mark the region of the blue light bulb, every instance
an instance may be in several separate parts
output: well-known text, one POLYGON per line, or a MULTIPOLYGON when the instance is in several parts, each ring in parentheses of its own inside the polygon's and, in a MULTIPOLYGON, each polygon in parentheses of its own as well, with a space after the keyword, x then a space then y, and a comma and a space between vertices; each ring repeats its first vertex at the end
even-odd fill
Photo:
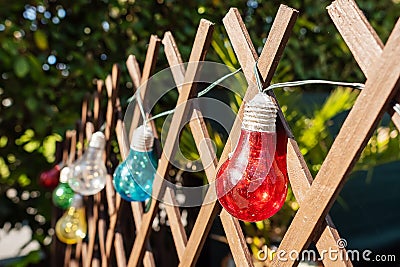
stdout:
POLYGON ((153 182, 156 172, 158 164, 158 160, 153 150, 153 145, 154 137, 150 127, 142 125, 134 131, 131 143, 130 151, 127 158, 116 169, 113 176, 113 184, 116 191, 120 194, 122 198, 128 201, 144 201, 151 196, 153 182))

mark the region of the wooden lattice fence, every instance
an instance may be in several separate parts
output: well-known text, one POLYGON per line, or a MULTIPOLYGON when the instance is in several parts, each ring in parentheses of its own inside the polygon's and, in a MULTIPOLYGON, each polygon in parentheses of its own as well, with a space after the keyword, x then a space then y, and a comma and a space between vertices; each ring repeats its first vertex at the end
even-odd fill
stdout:
MULTIPOLYGON (((151 226, 159 206, 159 199, 166 199, 173 204, 175 200, 175 193, 159 181, 164 181, 171 166, 169 159, 173 158, 183 124, 188 121, 202 162, 207 162, 205 173, 210 184, 214 181, 218 168, 227 158, 239 136, 244 104, 258 92, 255 87, 249 86, 223 152, 218 162, 200 109, 189 101, 197 96, 197 87, 195 81, 201 71, 200 61, 204 60, 213 36, 213 23, 201 19, 186 68, 170 68, 179 92, 177 104, 180 108, 174 113, 159 162, 156 181, 153 186, 153 199, 148 211, 144 213, 142 204, 137 202, 128 203, 122 200, 113 188, 111 167, 116 159, 111 150, 111 140, 116 137, 123 160, 129 152, 127 132, 131 133, 142 121, 137 105, 134 109, 130 129, 125 129, 120 101, 118 95, 119 69, 116 64, 105 81, 97 81, 97 91, 91 96, 86 96, 82 106, 82 117, 76 131, 67 131, 62 160, 70 162, 82 153, 84 140, 90 138, 91 133, 101 128, 104 111, 105 125, 104 131, 107 141, 104 157, 110 172, 105 190, 92 197, 87 197, 88 238, 75 246, 66 246, 53 241, 53 251, 56 256, 51 263, 58 267, 61 259, 65 266, 139 266, 143 263, 144 267, 157 266, 148 237, 153 234, 151 226), (107 105, 104 110, 100 106, 104 86, 107 94, 107 105), (134 223, 134 229, 126 227, 126 221, 134 223), (132 214, 133 218, 127 219, 125 214, 132 214), (77 142, 81 145, 75 150, 77 142)), ((366 84, 343 125, 317 176, 313 179, 280 108, 278 112, 277 130, 287 137, 287 166, 291 187, 300 207, 282 241, 278 250, 300 252, 314 242, 318 251, 337 249, 340 236, 328 213, 352 168, 384 113, 388 112, 396 126, 400 129, 400 116, 392 110, 392 101, 400 99, 397 93, 400 83, 400 21, 396 24, 385 47, 353 0, 336 0, 328 8, 328 12, 354 57, 367 78, 366 84)), ((256 52, 238 10, 233 7, 225 16, 223 23, 248 84, 255 84, 254 67, 256 63, 264 86, 269 85, 288 41, 299 12, 281 4, 260 56, 256 52)), ((196 223, 188 236, 182 223, 179 206, 165 205, 180 266, 195 266, 216 215, 220 217, 233 258, 237 266, 253 266, 255 259, 249 251, 239 221, 227 213, 216 200, 201 207, 196 223)), ((141 88, 141 98, 145 100, 149 92, 146 83, 155 70, 160 46, 164 46, 164 53, 171 67, 183 63, 178 47, 171 32, 166 32, 162 40, 155 36, 151 36, 142 72, 134 56, 129 56, 126 65, 135 88, 141 88)), ((353 266, 349 259, 334 261, 325 256, 322 263, 326 266, 353 266)), ((297 264, 295 260, 280 261, 275 257, 271 266, 292 266, 297 264)), ((211 186, 204 199, 209 200, 214 193, 211 186)), ((154 133, 157 139, 158 134, 153 124, 154 133)), ((342 254, 346 248, 339 248, 342 254)), ((271 96, 275 97, 272 91, 268 91, 271 96)), ((53 216, 61 216, 56 211, 53 216)))

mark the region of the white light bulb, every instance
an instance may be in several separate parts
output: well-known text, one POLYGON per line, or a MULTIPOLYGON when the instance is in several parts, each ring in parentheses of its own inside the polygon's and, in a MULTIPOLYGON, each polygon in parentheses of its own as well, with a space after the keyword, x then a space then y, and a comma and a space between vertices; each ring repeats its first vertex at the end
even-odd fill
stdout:
POLYGON ((92 135, 87 151, 84 154, 72 167, 71 175, 68 181, 68 183, 73 190, 78 193, 82 195, 93 195, 97 193, 103 189, 106 184, 107 174, 107 170, 103 160, 103 152, 105 145, 105 138, 103 132, 97 132, 92 135))

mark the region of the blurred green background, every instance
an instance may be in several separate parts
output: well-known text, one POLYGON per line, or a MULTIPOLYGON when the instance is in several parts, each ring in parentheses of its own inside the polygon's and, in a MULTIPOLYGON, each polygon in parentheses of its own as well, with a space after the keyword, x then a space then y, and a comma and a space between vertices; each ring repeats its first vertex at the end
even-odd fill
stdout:
MULTIPOLYGON (((124 104, 133 91, 124 63, 129 54, 134 54, 140 63, 144 62, 148 41, 151 34, 156 34, 160 37, 169 29, 174 35, 184 60, 188 58, 199 20, 204 17, 217 24, 212 47, 207 56, 207 60, 224 63, 237 68, 239 64, 234 57, 221 20, 230 7, 237 7, 241 13, 257 50, 261 51, 279 5, 283 3, 299 10, 299 16, 273 82, 278 82, 307 79, 326 79, 353 82, 364 82, 365 78, 329 17, 326 10, 331 1, 322 0, 260 1, 255 0, 241 1, 184 1, 162 0, 155 1, 129 0, 19 1, 0 0, 0 227, 7 231, 28 224, 32 230, 32 240, 36 240, 41 246, 39 252, 21 262, 21 266, 30 262, 42 262, 47 259, 51 233, 50 226, 51 194, 37 184, 39 173, 52 167, 54 163, 55 142, 63 140, 65 130, 74 128, 76 120, 80 118, 81 104, 84 95, 95 90, 96 78, 104 79, 111 69, 112 63, 120 63, 122 70, 120 94, 124 104)), ((305 87, 276 91, 279 101, 313 175, 317 173, 348 111, 359 93, 349 89, 310 85, 305 87)), ((360 210, 371 212, 364 217, 354 216, 354 220, 372 217, 381 222, 380 215, 395 209, 399 199, 395 191, 389 194, 384 202, 375 201, 369 204, 363 204, 362 199, 382 199, 378 195, 389 191, 387 185, 399 189, 399 180, 391 179, 373 187, 367 195, 355 195, 350 192, 361 190, 380 180, 381 176, 390 177, 399 172, 400 147, 398 132, 386 116, 363 153, 356 167, 358 182, 340 196, 333 210, 339 219, 360 210), (389 171, 374 172, 375 168, 380 168, 389 164, 389 171), (354 206, 354 198, 362 202, 354 206)), ((255 253, 264 245, 270 246, 279 242, 298 206, 290 191, 286 205, 276 216, 263 222, 243 225, 249 239, 249 246, 255 253)), ((382 40, 386 41, 400 13, 400 0, 359 0, 358 4, 382 40)), ((227 133, 212 133, 220 153, 227 133)), ((376 248, 393 247, 393 243, 399 242, 398 226, 394 241, 384 241, 376 248)), ((193 139, 184 134, 181 147, 189 149, 193 147, 193 139)), ((161 51, 157 65, 157 71, 167 67, 167 62, 161 51)), ((229 102, 234 109, 239 106, 241 100, 232 95, 229 102)), ((173 108, 175 101, 165 101, 163 109, 173 108)), ((389 217, 380 229, 391 223, 396 224, 395 217, 389 217)), ((376 225, 372 224, 365 232, 377 231, 376 225)), ((345 234, 352 236, 353 230, 345 234)), ((356 235, 353 244, 357 246, 356 235)))

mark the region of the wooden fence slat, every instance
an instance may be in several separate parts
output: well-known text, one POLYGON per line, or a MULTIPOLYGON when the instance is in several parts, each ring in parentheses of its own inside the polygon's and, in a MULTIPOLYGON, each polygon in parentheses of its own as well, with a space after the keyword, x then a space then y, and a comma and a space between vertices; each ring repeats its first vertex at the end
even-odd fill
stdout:
MULTIPOLYGON (((169 159, 173 157, 176 150, 177 138, 178 138, 180 129, 188 115, 189 111, 189 104, 186 102, 196 94, 196 84, 192 82, 198 74, 200 65, 199 63, 194 63, 190 65, 185 76, 185 83, 178 98, 177 105, 183 107, 179 109, 174 113, 163 150, 157 171, 156 178, 153 185, 153 194, 157 199, 157 201, 153 198, 149 211, 143 216, 141 228, 137 235, 128 263, 128 267, 137 266, 144 254, 144 243, 150 233, 150 225, 155 215, 158 205, 158 199, 160 199, 165 191, 163 187, 163 181, 170 166, 169 159)), ((212 22, 202 19, 197 32, 189 61, 190 62, 196 62, 204 60, 207 51, 211 41, 213 26, 212 22)))
MULTIPOLYGON (((69 131, 70 135, 70 147, 68 161, 68 165, 70 165, 74 160, 76 156, 77 139, 77 137, 78 139, 76 130, 71 130, 69 131)), ((72 251, 72 245, 67 245, 66 248, 64 256, 64 266, 69 266, 71 261, 72 251)))
MULTIPOLYGON (((119 201, 119 195, 116 195, 112 183, 112 178, 111 174, 108 174, 105 188, 105 192, 97 194, 95 197, 100 197, 99 212, 98 229, 100 248, 102 256, 102 266, 104 267, 108 265, 111 255, 111 251, 114 238, 114 233, 116 222, 116 202, 119 201), (100 203, 106 200, 108 211, 109 221, 108 230, 106 231, 105 227, 107 226, 105 220, 105 210, 104 203, 100 203), (106 199, 102 199, 102 195, 105 195, 106 199)), ((105 81, 105 85, 108 97, 106 115, 106 123, 104 131, 106 142, 106 146, 104 155, 104 159, 107 165, 109 165, 109 156, 111 152, 111 139, 114 128, 115 120, 115 110, 119 106, 118 91, 118 86, 120 74, 120 70, 117 64, 113 64, 111 75, 108 75, 105 81)), ((123 243, 118 246, 122 247, 123 243)))
POLYGON ((337 1, 333 1, 331 5, 327 7, 328 12, 342 37, 351 51, 356 61, 367 78, 371 75, 373 70, 371 67, 372 62, 377 58, 381 56, 384 45, 375 31, 370 25, 362 12, 352 0, 341 0, 337 1))
POLYGON ((84 148, 85 131, 88 114, 89 98, 89 94, 85 94, 82 104, 81 111, 81 121, 80 126, 78 130, 78 142, 79 144, 77 152, 79 158, 80 156, 81 158, 84 148))
MULTIPOLYGON (((400 86, 400 66, 398 63, 400 59, 400 21, 399 19, 396 25, 390 36, 381 56, 374 61, 374 66, 371 77, 367 81, 365 87, 361 92, 333 144, 305 199, 304 205, 300 207, 279 247, 280 250, 288 251, 293 250, 300 251, 310 244, 310 238, 318 224, 327 214, 334 202, 338 193, 342 187, 345 179, 350 172, 352 168, 373 132, 377 124, 400 86)), ((275 266, 291 266, 297 263, 289 258, 287 262, 282 262, 274 259, 275 266)))
MULTIPOLYGON (((158 57, 158 53, 160 45, 160 39, 156 35, 152 35, 149 42, 149 46, 146 55, 143 72, 143 76, 141 75, 139 65, 137 61, 135 56, 132 55, 128 57, 126 64, 131 78, 136 88, 142 87, 141 90, 141 100, 145 99, 147 92, 148 87, 147 82, 150 77, 154 71, 156 66, 156 62, 158 57)), ((131 206, 136 228, 137 231, 139 231, 141 224, 141 218, 143 215, 143 211, 142 204, 138 202, 131 202, 131 206)), ((146 241, 145 247, 147 251, 146 251, 144 256, 143 261, 145 267, 155 266, 155 263, 153 255, 149 250, 151 250, 149 241, 146 241)), ((134 130, 138 127, 140 120, 140 115, 137 104, 134 109, 137 115, 133 114, 133 115, 130 127, 129 134, 131 136, 134 130)), ((121 153, 125 149, 126 156, 123 156, 124 160, 129 152, 129 139, 124 132, 123 136, 127 143, 119 143, 120 145, 121 153)), ((158 138, 156 130, 153 130, 155 138, 158 138)), ((124 129, 124 123, 121 124, 122 129, 124 129)), ((152 126, 155 122, 151 122, 152 126)))
MULTIPOLYGON (((158 53, 161 40, 155 35, 152 35, 149 42, 149 46, 146 55, 146 59, 144 64, 143 71, 140 82, 140 96, 142 100, 146 99, 147 87, 147 82, 154 71, 156 63, 158 57, 158 53)), ((134 129, 136 129, 141 121, 141 113, 138 105, 136 105, 133 112, 131 125, 128 138, 132 136, 134 129)), ((131 70, 132 74, 136 68, 136 64, 131 64, 127 65, 131 70)), ((136 79, 134 75, 132 80, 136 79)), ((129 63, 133 61, 127 62, 129 63)), ((145 106, 145 102, 144 103, 145 106)))
MULTIPOLYGON (((292 190, 300 206, 304 204, 305 198, 308 191, 311 186, 313 180, 311 174, 296 142, 294 139, 289 139, 287 148, 288 170, 289 177, 291 177, 291 181, 295 180, 297 182, 291 182, 292 190)), ((325 219, 325 220, 321 225, 321 233, 315 235, 315 244, 318 251, 329 251, 329 248, 339 250, 342 255, 345 255, 346 249, 337 247, 338 240, 341 238, 329 215, 325 219)), ((345 258, 341 261, 335 260, 328 257, 324 257, 323 262, 325 266, 353 266, 349 258, 345 258)))
MULTIPOLYGON (((176 84, 183 84, 185 76, 185 69, 183 65, 183 62, 176 43, 173 37, 171 32, 167 31, 164 35, 162 42, 164 46, 164 52, 168 61, 169 65, 171 69, 172 75, 176 84)), ((178 87, 178 91, 180 92, 181 88, 182 87, 178 87)))
MULTIPOLYGON (((141 75, 139 65, 134 55, 129 56, 126 62, 129 74, 136 89, 137 88, 146 83, 152 72, 154 71, 156 63, 160 41, 156 35, 152 35, 150 39, 149 48, 146 55, 146 60, 144 66, 143 76, 141 75)), ((125 135, 124 126, 122 121, 118 121, 116 127, 116 133, 122 157, 124 160, 129 152, 128 137, 125 135)), ((136 227, 139 230, 141 218, 143 211, 141 203, 136 202, 132 202, 131 205, 136 227)), ((147 255, 144 258, 144 267, 156 266, 154 260, 152 253, 146 252, 147 255)), ((134 114, 130 129, 131 134, 138 125, 140 120, 140 116, 135 116, 134 114)), ((148 86, 144 85, 141 92, 141 96, 144 97, 148 86)), ((118 211, 122 199, 119 197, 116 207, 118 211)), ((117 222, 121 215, 120 212, 117 212, 115 221, 117 222)), ((121 259, 119 264, 126 266, 125 262, 121 259)), ((137 105, 135 109, 137 115, 140 115, 137 105)), ((147 241, 146 248, 150 249, 150 245, 147 241)), ((118 256, 125 258, 125 254, 121 254, 118 256)))
MULTIPOLYGON (((193 266, 195 263, 200 253, 206 237, 211 225, 207 219, 215 213, 220 210, 218 205, 213 204, 207 205, 207 209, 201 209, 190 237, 188 242, 183 250, 182 249, 183 254, 179 255, 180 262, 180 266, 193 266)), ((206 165, 205 171, 208 179, 215 176, 215 169, 217 161, 214 149, 210 141, 210 138, 202 116, 201 111, 194 107, 193 109, 192 116, 189 122, 190 128, 199 152, 203 165, 206 165)), ((181 56, 171 32, 166 32, 163 39, 164 49, 175 83, 177 86, 179 93, 181 92, 181 86, 184 82, 184 78, 186 73, 181 56)))
MULTIPOLYGON (((59 257, 65 249, 65 244, 58 239, 56 235, 52 235, 52 241, 50 247, 50 264, 53 266, 61 266, 64 258, 59 257)), ((55 153, 56 157, 60 154, 60 149, 62 152, 62 162, 67 165, 68 160, 68 153, 70 149, 71 141, 71 131, 66 129, 64 137, 65 136, 64 140, 60 143, 56 142, 56 149, 55 153)), ((54 205, 52 205, 51 210, 51 227, 54 229, 58 219, 61 215, 61 211, 54 205)))
MULTIPOLYGON (((258 67, 260 74, 265 81, 264 84, 269 84, 270 80, 265 80, 268 77, 272 77, 278 64, 278 59, 282 56, 283 48, 278 49, 275 47, 284 47, 288 41, 294 22, 297 17, 297 11, 282 4, 278 11, 277 16, 269 33, 274 35, 268 38, 259 59, 239 12, 236 8, 231 8, 223 20, 224 25, 233 48, 249 85, 245 95, 239 112, 231 131, 230 140, 221 156, 220 165, 226 160, 228 155, 232 150, 232 144, 236 144, 240 134, 233 134, 240 132, 242 112, 244 107, 244 103, 252 99, 259 91, 255 86, 254 64, 259 60, 258 67), (272 61, 265 58, 275 58, 272 61)), ((284 125, 286 123, 283 118, 284 125)))
MULTIPOLYGON (((124 128, 124 124, 122 120, 118 120, 116 126, 116 133, 119 146, 122 160, 125 160, 129 153, 128 139, 126 135, 126 131, 124 128)), ((135 202, 131 202, 132 210, 135 223, 136 231, 140 231, 141 222, 141 218, 143 215, 143 211, 141 203, 135 202)), ((146 245, 146 251, 144 256, 143 263, 144 267, 154 267, 155 263, 153 254, 150 250, 150 245, 148 241, 145 245, 146 245)), ((118 218, 122 219, 121 217, 118 218)))
MULTIPOLYGON (((134 55, 129 55, 126 61, 126 65, 128 70, 129 75, 133 83, 135 89, 139 88, 141 83, 141 76, 142 78, 141 72, 138 61, 134 55)), ((155 52, 154 55, 156 54, 155 52)))
MULTIPOLYGON (((209 232, 212 225, 212 221, 209 221, 208 218, 214 218, 218 215, 221 210, 219 203, 214 202, 203 206, 200 210, 196 221, 194 225, 188 241, 184 252, 180 260, 179 267, 195 266, 198 258, 199 257, 207 236, 209 232)), ((213 188, 209 188, 206 194, 205 199, 211 199, 209 195, 215 196, 215 192, 212 192, 213 188)), ((241 254, 240 257, 247 257, 248 253, 246 253, 247 249, 246 249, 234 254, 238 255, 241 254)), ((244 240, 244 237, 242 231, 237 233, 237 240, 244 240)), ((247 258, 247 262, 251 262, 251 258, 247 258)), ((221 218, 224 222, 227 220, 221 218)))
POLYGON ((97 89, 94 93, 93 100, 93 118, 94 126, 96 131, 100 129, 101 103, 101 97, 104 85, 103 81, 99 79, 96 83, 97 87, 97 89))
MULTIPOLYGON (((213 24, 201 19, 186 71, 171 32, 166 32, 162 42, 179 94, 176 106, 180 107, 173 116, 153 186, 153 199, 149 211, 144 215, 141 203, 131 203, 137 234, 129 257, 128 266, 139 266, 142 260, 145 267, 154 267, 155 263, 148 239, 151 231, 151 225, 161 199, 176 205, 165 205, 181 267, 194 266, 200 253, 214 219, 219 213, 236 266, 253 266, 253 260, 246 243, 239 221, 222 209, 217 200, 202 206, 188 241, 180 216, 180 211, 175 199, 175 192, 166 186, 165 181, 170 165, 169 159, 175 155, 181 127, 190 116, 189 124, 203 164, 207 178, 211 184, 206 194, 205 201, 216 198, 213 183, 217 169, 227 158, 238 138, 244 104, 259 92, 255 86, 254 64, 258 60, 258 68, 265 86, 270 83, 284 50, 297 16, 297 11, 281 4, 259 59, 237 9, 231 9, 223 20, 227 32, 249 85, 226 145, 218 164, 201 111, 188 100, 197 96, 195 80, 201 69, 200 61, 204 60, 211 41, 213 24)), ((295 250, 299 252, 314 240, 319 251, 335 248, 340 237, 328 213, 345 180, 384 112, 388 110, 396 127, 400 130, 400 115, 393 111, 390 101, 394 99, 400 102, 400 67, 397 63, 400 59, 400 19, 397 23, 385 47, 361 11, 353 0, 336 0, 327 8, 331 17, 367 78, 366 87, 360 94, 314 181, 280 108, 277 115, 289 138, 287 147, 288 172, 293 191, 300 207, 279 248, 285 251, 295 250)), ((88 217, 89 243, 80 243, 76 246, 67 246, 64 262, 64 266, 78 266, 81 257, 83 266, 100 265, 98 258, 92 261, 97 220, 102 266, 109 266, 114 243, 117 267, 126 267, 126 258, 122 233, 117 229, 121 218, 119 210, 122 199, 116 194, 112 185, 112 176, 108 175, 105 193, 94 195, 93 213, 88 217), (110 219, 107 232, 106 218, 107 214, 110 219), (108 215, 104 209, 107 201, 108 215), (71 258, 73 250, 76 257, 71 258)), ((114 130, 120 147, 121 155, 124 160, 129 152, 128 140, 122 120, 115 121, 115 111, 121 112, 120 100, 117 95, 119 70, 115 64, 111 73, 105 81, 108 96, 105 133, 107 142, 105 158, 108 162, 111 151, 110 141, 114 130)), ((135 89, 141 86, 141 98, 146 100, 147 82, 155 67, 160 43, 157 36, 151 35, 142 76, 135 56, 128 57, 126 64, 135 89)), ((90 127, 86 129, 88 101, 86 96, 82 105, 82 118, 77 137, 75 131, 75 145, 71 139, 70 163, 76 151, 76 139, 80 140, 77 154, 82 154, 85 128, 88 132, 86 138, 90 137, 90 127)), ((98 81, 95 95, 93 116, 95 128, 98 129, 100 122, 100 98, 103 81, 98 81)), ((351 260, 333 261, 324 257, 323 262, 325 266, 352 266, 351 260)), ((141 121, 141 114, 135 105, 129 136, 141 121)), ((283 262, 275 258, 272 266, 291 266, 299 264, 293 259, 283 262)), ((153 120, 152 126, 158 139, 153 120)), ((267 93, 275 98, 273 91, 267 93)))
MULTIPOLYGON (((287 42, 297 14, 296 11, 281 4, 265 45, 261 53, 258 64, 258 68, 265 84, 269 84, 278 64, 278 60, 281 56, 283 52, 283 48, 287 42)), ((254 48, 250 42, 245 51, 241 43, 245 40, 249 40, 248 34, 244 26, 237 27, 244 24, 237 12, 230 12, 224 19, 224 23, 233 46, 241 65, 248 69, 246 73, 248 73, 246 77, 249 83, 255 83, 255 78, 253 68, 258 56, 256 56, 250 61, 251 56, 256 54, 254 48), (241 40, 237 37, 241 35, 241 40)), ((302 206, 302 195, 305 195, 312 181, 311 175, 301 153, 288 153, 288 169, 289 177, 292 187, 297 189, 293 191, 298 202, 302 206), (303 172, 299 172, 299 166, 302 166, 303 172)), ((336 230, 329 217, 326 219, 329 223, 328 229, 324 230, 322 236, 316 243, 318 250, 327 249, 330 247, 336 247, 336 240, 339 238, 336 230)), ((333 262, 328 259, 324 259, 324 263, 334 266, 351 266, 350 261, 337 262, 333 262)), ((299 151, 297 143, 294 139, 289 138, 288 147, 288 151, 299 151)), ((254 87, 250 87, 246 92, 245 101, 252 98, 258 91, 254 87)), ((292 135, 280 109, 279 116, 290 138, 292 135)), ((240 120, 238 125, 234 124, 233 129, 240 129, 240 120)), ((226 157, 230 150, 229 150, 220 157, 226 157)), ((238 134, 237 136, 230 144, 237 142, 238 134)), ((244 105, 242 102, 239 118, 241 116, 241 112, 244 105)), ((271 90, 270 95, 274 96, 271 90)))
POLYGON ((72 245, 67 245, 66 248, 64 258, 64 267, 68 267, 70 266, 70 262, 72 251, 72 245))
MULTIPOLYGON (((212 221, 219 212, 221 208, 218 202, 215 201, 206 205, 201 208, 197 219, 190 236, 185 250, 180 262, 179 266, 194 266, 199 256, 212 223, 212 221)), ((208 133, 201 111, 194 107, 189 125, 202 161, 206 165, 205 169, 206 175, 210 183, 215 179, 217 160, 214 148, 211 143, 208 133)), ((180 54, 178 50, 174 39, 171 33, 167 32, 163 38, 164 50, 172 72, 175 82, 178 86, 179 91, 179 85, 183 84, 185 75, 185 71, 180 54)), ((238 253, 240 252, 234 254, 239 256, 241 262, 251 266, 252 259, 249 253, 238 253)), ((209 188, 205 199, 212 199, 212 195, 215 200, 215 194, 214 187, 209 188)), ((243 244, 245 244, 245 239, 241 231, 237 233, 243 244)), ((233 227, 232 229, 238 230, 233 227)))
POLYGON ((92 260, 96 234, 96 226, 98 218, 98 203, 95 201, 93 196, 93 206, 92 213, 90 217, 88 215, 88 236, 89 242, 87 252, 86 261, 84 265, 86 267, 90 267, 91 265, 92 260))
MULTIPOLYGON (((100 195, 98 192, 97 196, 93 196, 91 199, 92 203, 92 210, 90 216, 87 217, 88 223, 88 229, 89 241, 87 251, 86 261, 85 262, 84 267, 91 267, 92 263, 93 254, 95 246, 97 227, 97 223, 99 216, 99 203, 98 199, 100 195)), ((93 119, 94 131, 98 131, 100 127, 101 101, 100 99, 104 85, 102 80, 97 80, 96 84, 97 88, 93 95, 93 119)), ((86 137, 89 139, 89 136, 86 137)))
MULTIPOLYGON (((335 0, 327 9, 336 27, 349 48, 361 69, 367 78, 367 79, 371 76, 372 65, 375 59, 381 55, 384 45, 362 12, 353 0, 335 0)), ((391 116, 391 119, 399 131, 400 129, 400 115, 391 108, 390 106, 388 112, 391 116)), ((400 101, 400 92, 395 100, 400 101)))
POLYGON ((171 188, 166 188, 164 198, 165 202, 165 208, 169 222, 172 235, 175 245, 179 260, 181 260, 186 247, 187 241, 187 236, 183 225, 181 221, 179 206, 176 200, 175 195, 171 188))
MULTIPOLYGON (((111 152, 111 140, 112 130, 115 124, 115 111, 116 107, 119 102, 118 93, 118 83, 120 74, 120 70, 118 65, 114 64, 112 70, 112 74, 108 76, 105 83, 109 100, 108 101, 106 116, 106 122, 105 135, 107 144, 106 147, 106 157, 108 162, 108 158, 111 152)), ((111 253, 112 245, 114 240, 115 228, 117 220, 117 211, 116 202, 120 200, 120 196, 116 194, 114 188, 112 184, 112 175, 108 173, 107 178, 107 183, 105 188, 106 192, 108 210, 109 218, 109 223, 105 241, 106 243, 106 254, 109 261, 111 253)), ((121 243, 120 246, 124 246, 121 243)))
POLYGON ((105 217, 106 213, 104 203, 102 203, 102 195, 99 193, 94 196, 95 200, 98 204, 99 210, 98 231, 99 245, 101 257, 101 263, 103 267, 107 267, 108 262, 108 258, 106 252, 105 240, 106 236, 106 224, 105 217))

